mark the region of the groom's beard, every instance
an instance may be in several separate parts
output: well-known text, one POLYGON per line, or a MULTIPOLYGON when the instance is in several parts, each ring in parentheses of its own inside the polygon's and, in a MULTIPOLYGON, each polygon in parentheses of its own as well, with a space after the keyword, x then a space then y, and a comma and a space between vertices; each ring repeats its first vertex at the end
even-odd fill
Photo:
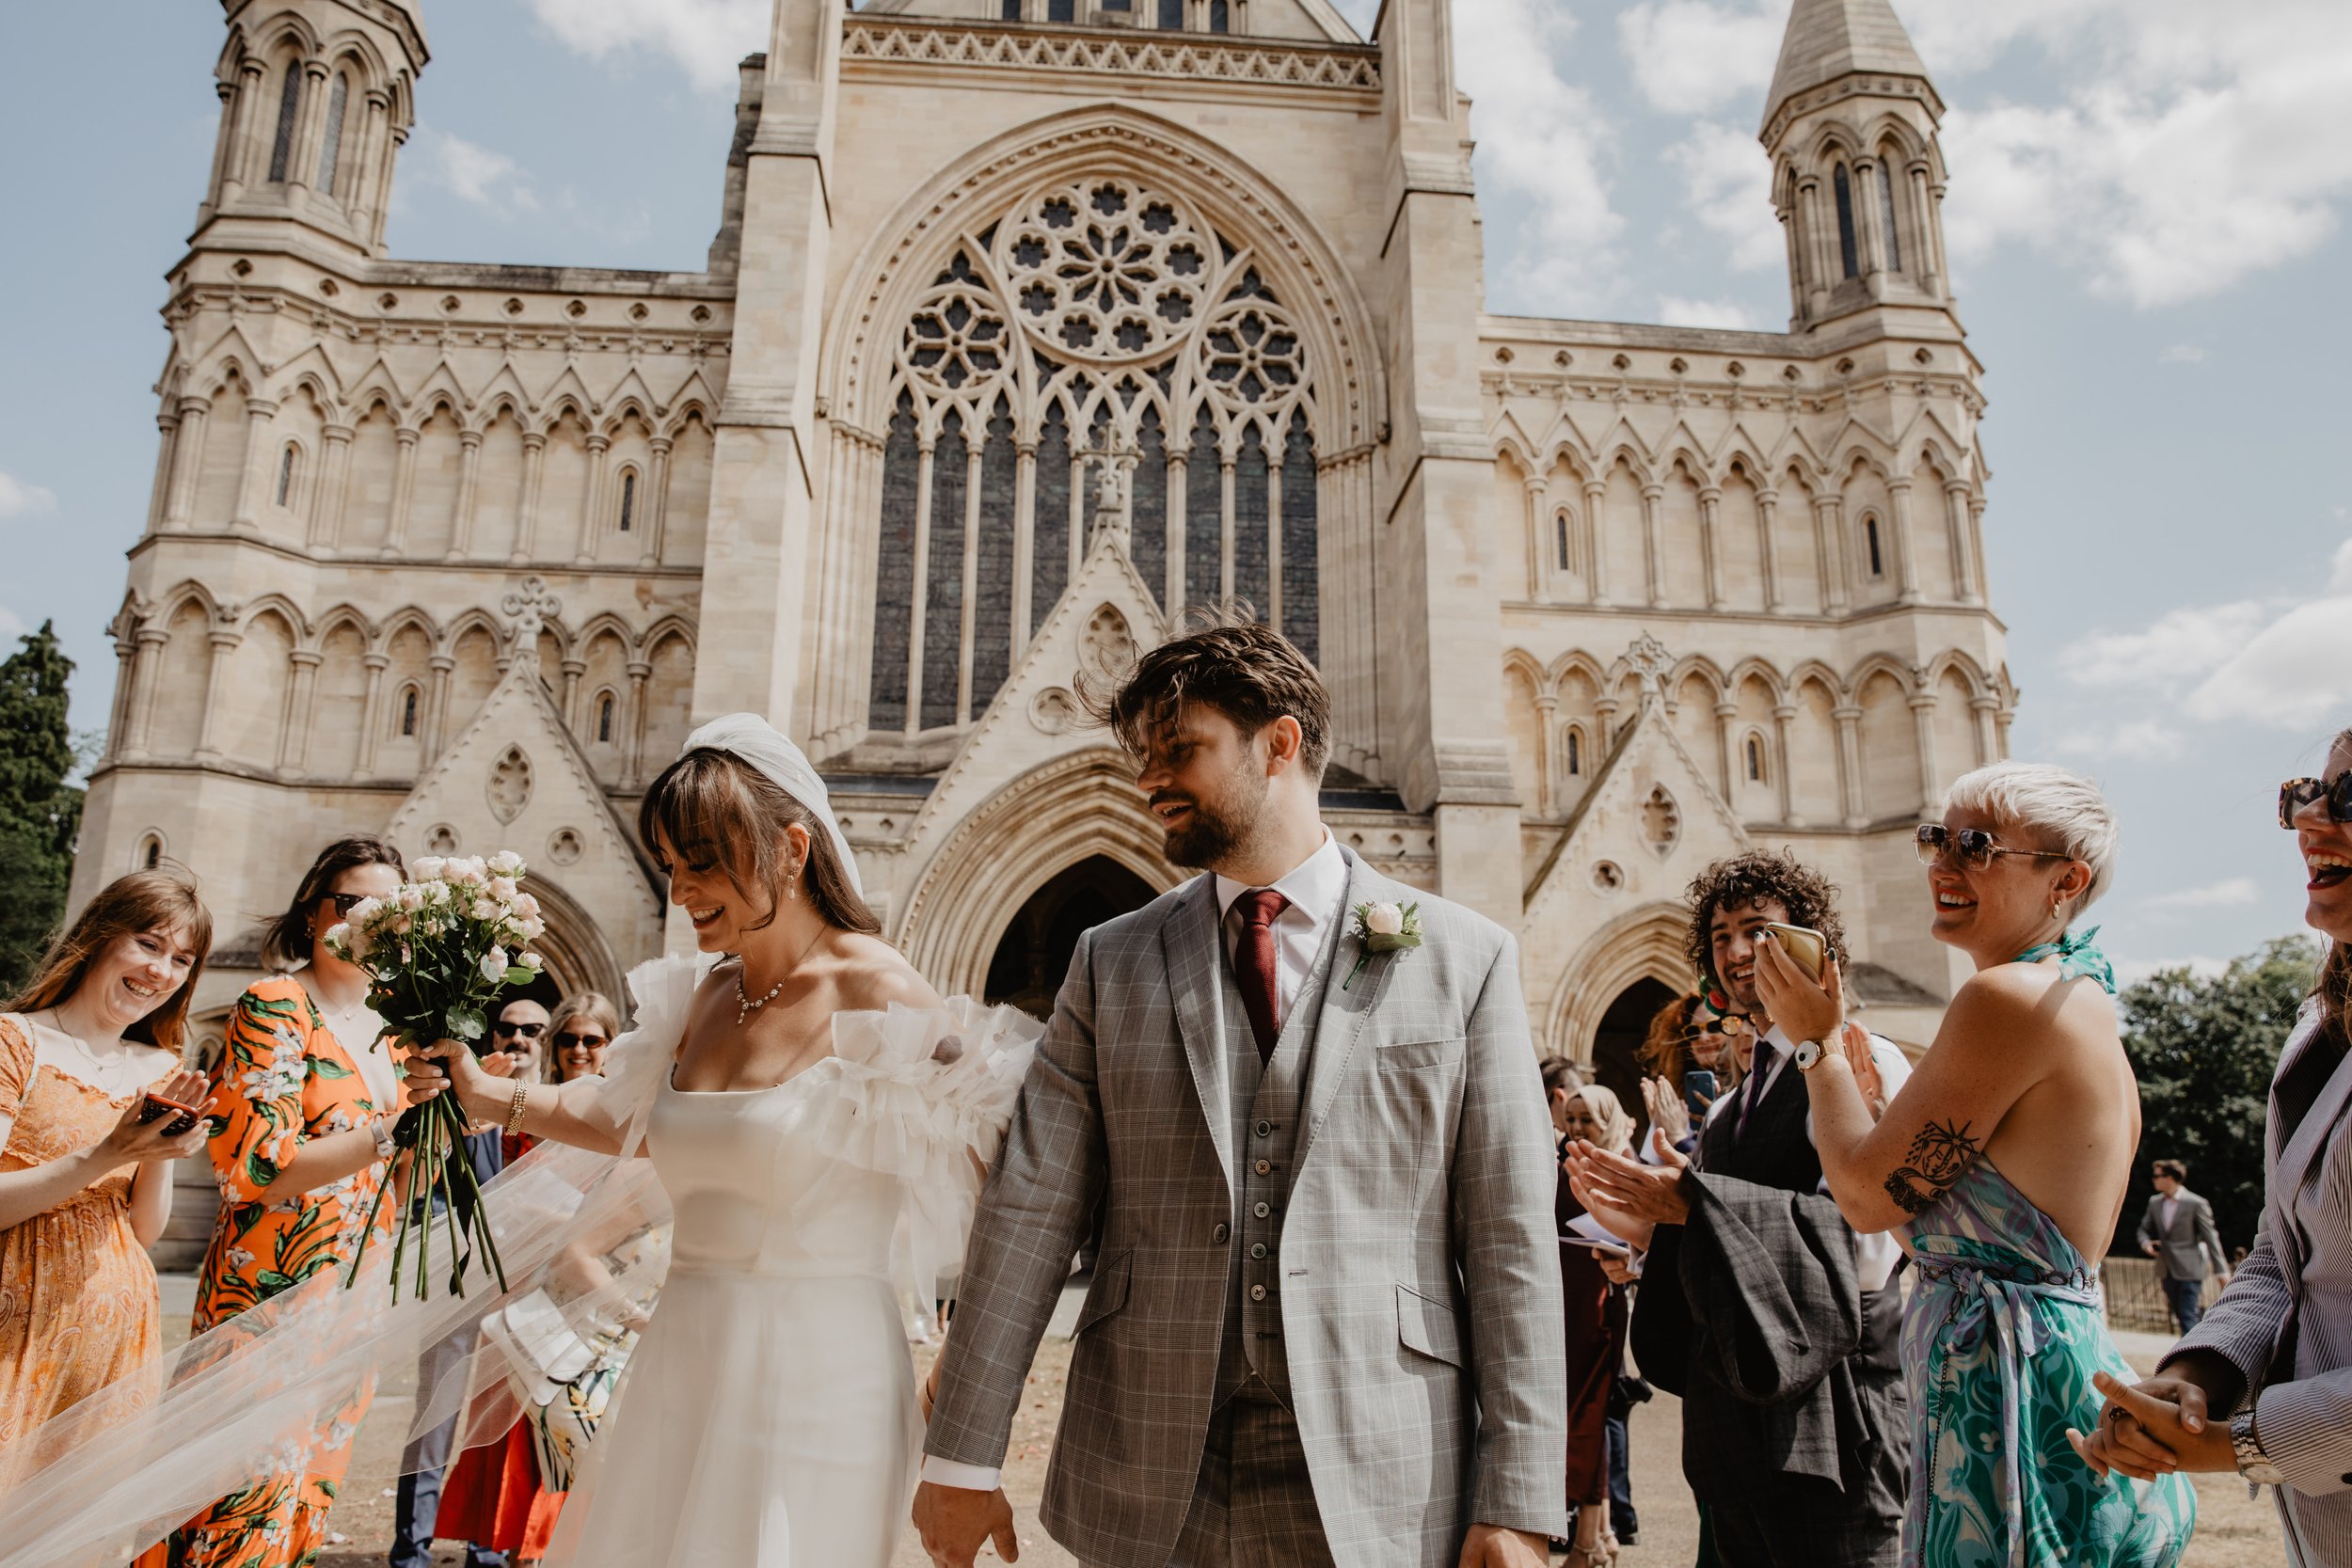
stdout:
MULTIPOLYGON (((1263 775, 1246 766, 1237 770, 1219 799, 1214 800, 1197 796, 1177 796, 1191 807, 1190 819, 1182 827, 1168 831, 1164 852, 1172 863, 1191 869, 1212 869, 1231 860, 1256 834, 1263 815, 1268 782, 1263 775)), ((1165 794, 1154 798, 1154 805, 1170 797, 1165 794)))

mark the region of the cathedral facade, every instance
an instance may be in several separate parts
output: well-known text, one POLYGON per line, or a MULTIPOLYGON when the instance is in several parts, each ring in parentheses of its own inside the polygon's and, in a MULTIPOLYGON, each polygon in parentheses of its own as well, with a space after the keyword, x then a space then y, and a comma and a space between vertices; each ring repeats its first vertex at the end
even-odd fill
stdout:
POLYGON ((1538 1046, 1594 1062, 1623 1086, 1629 1045, 1665 988, 1688 985, 1679 894, 1705 861, 1750 845, 1788 845, 1840 882, 1871 1022, 1923 1044, 1959 975, 1934 942, 1909 832, 1953 775, 2002 754, 2013 696, 1984 581, 1979 370, 1955 314, 1942 248, 1939 99, 1885 0, 1798 0, 1761 124, 1789 258, 1790 330, 1741 332, 1492 315, 1484 309, 1480 218, 1447 0, 1388 0, 1369 41, 1321 0, 778 0, 769 49, 747 60, 708 265, 688 273, 417 261, 386 254, 383 218, 427 51, 421 0, 227 0, 218 148, 189 249, 169 274, 154 490, 115 629, 120 667, 105 756, 93 777, 74 893, 167 857, 191 865, 228 921, 204 1006, 215 1017, 256 963, 240 921, 279 905, 317 847, 345 831, 386 831, 410 853, 516 849, 532 862, 555 985, 621 991, 624 971, 675 941, 633 808, 695 721, 739 708, 765 713, 818 758, 884 929, 939 987, 1043 1005, 1077 930, 1177 883, 1121 756, 1079 721, 1073 682, 1162 639, 1188 603, 1245 600, 1316 658, 1337 705, 1326 818, 1366 859, 1515 928, 1538 1046))

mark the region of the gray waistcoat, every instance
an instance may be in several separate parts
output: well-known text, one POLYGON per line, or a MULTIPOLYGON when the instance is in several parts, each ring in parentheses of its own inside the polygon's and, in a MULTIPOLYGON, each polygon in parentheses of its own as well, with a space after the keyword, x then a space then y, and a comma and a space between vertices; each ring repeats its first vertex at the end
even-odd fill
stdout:
MULTIPOLYGON (((1280 1302, 1280 1235, 1295 1168, 1293 1160, 1318 1019, 1346 922, 1343 909, 1332 920, 1315 964, 1293 999, 1271 1058, 1262 1065, 1230 958, 1218 968, 1220 1024, 1229 1062, 1235 1203, 1226 1314, 1216 1391, 1218 1404, 1231 1398, 1253 1370, 1287 1406, 1290 1395, 1280 1302)), ((1227 952, 1222 924, 1216 932, 1220 952, 1227 952)))

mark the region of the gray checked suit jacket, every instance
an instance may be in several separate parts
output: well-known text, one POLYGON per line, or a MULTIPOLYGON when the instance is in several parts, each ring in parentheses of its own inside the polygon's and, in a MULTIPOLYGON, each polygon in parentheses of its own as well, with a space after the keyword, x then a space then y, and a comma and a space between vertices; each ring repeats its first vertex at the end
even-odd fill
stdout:
POLYGON ((2168 1231, 2162 1222, 2163 1195, 2152 1193, 2137 1235, 2141 1243, 2156 1243, 2159 1247, 2158 1259, 2169 1278, 2201 1281, 2215 1271, 2227 1271, 2228 1256, 2222 1246, 2208 1200, 2184 1188, 2177 1196, 2172 1224, 2168 1231))
MULTIPOLYGON (((1419 902, 1423 946, 1375 958, 1349 989, 1359 942, 1343 935, 1316 1023, 1280 1250, 1282 1319, 1292 1399, 1326 1535, 1340 1568, 1454 1568, 1464 1531, 1474 1521, 1556 1535, 1565 1531, 1565 1388, 1552 1134, 1529 1039, 1512 938, 1480 915, 1388 880, 1351 855, 1347 908, 1364 901, 1419 902)), ((1041 1509, 1051 1534, 1094 1568, 1163 1568, 1194 1495, 1212 1411, 1232 1253, 1216 1232, 1237 1222, 1228 1096, 1236 1093, 1216 1022, 1223 950, 1213 878, 1205 876, 1083 937, 978 1209, 926 1451, 952 1461, 999 1466, 1029 1367, 1075 1252, 1100 1216, 1102 1261, 1085 1307, 1041 1509)))

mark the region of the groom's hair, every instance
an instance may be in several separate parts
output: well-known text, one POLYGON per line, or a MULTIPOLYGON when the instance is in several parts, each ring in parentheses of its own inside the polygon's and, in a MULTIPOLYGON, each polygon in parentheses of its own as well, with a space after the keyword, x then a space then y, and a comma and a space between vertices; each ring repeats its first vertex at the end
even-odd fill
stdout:
POLYGON ((1124 679, 1108 690, 1081 677, 1077 692, 1092 718, 1109 727, 1122 747, 1139 758, 1149 754, 1153 739, 1174 726, 1187 704, 1220 711, 1249 737, 1281 716, 1295 718, 1302 732, 1300 761, 1310 779, 1320 779, 1329 752, 1329 693, 1307 656, 1277 630, 1256 620, 1248 604, 1188 610, 1182 634, 1144 654, 1124 679))

